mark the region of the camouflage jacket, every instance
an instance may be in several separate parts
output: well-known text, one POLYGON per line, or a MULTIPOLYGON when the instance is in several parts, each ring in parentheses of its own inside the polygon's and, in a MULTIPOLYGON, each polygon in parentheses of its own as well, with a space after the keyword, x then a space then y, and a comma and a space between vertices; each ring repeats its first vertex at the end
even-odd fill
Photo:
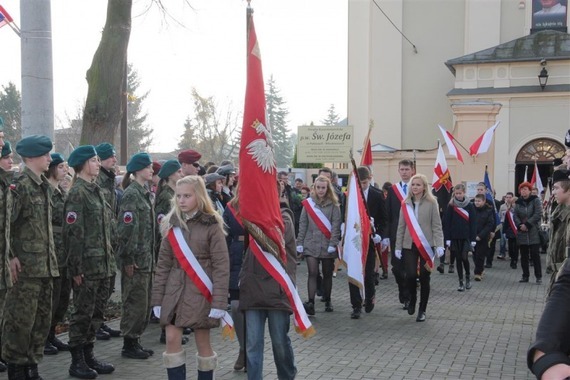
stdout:
POLYGON ((152 272, 154 263, 155 233, 156 226, 153 207, 151 199, 151 193, 136 181, 133 181, 124 192, 120 206, 118 218, 118 227, 119 243, 118 254, 121 262, 121 266, 136 265, 139 272, 152 272))
POLYGON ((52 185, 52 195, 51 199, 52 207, 52 223, 53 237, 56 255, 58 262, 58 266, 60 270, 66 267, 67 256, 63 244, 63 238, 62 231, 63 233, 64 208, 64 204, 66 196, 65 192, 60 187, 54 188, 52 185))
POLYGON ((115 173, 107 170, 101 167, 99 174, 95 181, 95 182, 100 188, 106 202, 111 212, 111 241, 112 247, 116 248, 117 242, 117 223, 116 218, 118 210, 117 199, 115 188, 115 173))
POLYGON ((12 188, 12 194, 14 203, 11 230, 11 256, 19 259, 21 267, 20 277, 42 278, 59 276, 58 266, 55 251, 52 231, 51 186, 43 174, 39 177, 26 166, 20 176, 15 179, 12 188))
POLYGON ((6 289, 12 286, 11 274, 9 264, 10 238, 10 222, 12 206, 12 195, 10 189, 10 184, 12 180, 13 172, 7 172, 0 168, 0 231, 2 231, 2 236, 0 239, 0 290, 6 289))
POLYGON ((555 270, 557 270, 562 266, 561 264, 567 257, 567 252, 569 236, 568 236, 570 225, 570 207, 566 206, 563 204, 558 204, 551 215, 549 232, 550 236, 547 251, 551 261, 555 266, 555 270))
POLYGON ((69 275, 73 277, 81 274, 90 279, 101 279, 110 277, 117 270, 111 246, 111 219, 110 210, 105 200, 100 187, 95 183, 88 182, 78 177, 70 190, 66 200, 63 214, 65 219, 63 228, 64 244, 67 255, 67 260, 69 275))
POLYGON ((160 234, 160 224, 165 215, 170 211, 172 206, 171 201, 174 196, 175 192, 168 184, 164 184, 160 194, 156 197, 154 209, 156 217, 156 221, 157 225, 156 230, 155 253, 155 261, 157 261, 162 238, 160 234))

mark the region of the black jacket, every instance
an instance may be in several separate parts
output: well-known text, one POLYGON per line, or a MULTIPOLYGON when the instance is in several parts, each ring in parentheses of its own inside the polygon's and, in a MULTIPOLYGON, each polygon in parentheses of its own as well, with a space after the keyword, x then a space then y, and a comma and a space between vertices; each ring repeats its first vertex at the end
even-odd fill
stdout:
POLYGON ((448 205, 444 214, 443 229, 444 227, 444 240, 461 240, 463 239, 471 241, 475 241, 475 215, 474 217, 475 208, 473 204, 469 203, 463 208, 469 213, 469 221, 465 220, 455 209, 456 206, 448 205))
POLYGON ((474 214, 475 229, 476 237, 480 237, 480 240, 484 240, 489 239, 490 232, 494 232, 495 228, 495 218, 494 211, 486 203, 482 208, 474 207, 474 214))

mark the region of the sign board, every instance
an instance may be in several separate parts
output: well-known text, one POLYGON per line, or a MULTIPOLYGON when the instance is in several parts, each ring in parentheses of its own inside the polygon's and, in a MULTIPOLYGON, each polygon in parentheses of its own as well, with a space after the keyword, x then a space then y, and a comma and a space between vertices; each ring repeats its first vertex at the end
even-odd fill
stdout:
POLYGON ((479 182, 473 182, 469 181, 465 182, 466 181, 463 182, 466 187, 466 196, 470 198, 473 198, 477 193, 477 189, 476 189, 479 182))
POLYGON ((302 163, 345 163, 350 162, 350 151, 353 146, 353 126, 298 126, 297 162, 302 163))

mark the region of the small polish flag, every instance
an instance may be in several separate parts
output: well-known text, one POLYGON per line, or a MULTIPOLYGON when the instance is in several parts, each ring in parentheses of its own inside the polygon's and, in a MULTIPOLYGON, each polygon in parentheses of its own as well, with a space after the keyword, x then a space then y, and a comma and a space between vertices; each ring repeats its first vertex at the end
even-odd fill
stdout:
POLYGON ((491 127, 484 132, 470 147, 470 152, 471 156, 476 156, 479 154, 487 152, 491 144, 495 129, 499 126, 500 120, 491 127))
POLYGON ((440 125, 438 125, 448 149, 449 154, 455 156, 457 160, 463 163, 464 162, 461 154, 454 142, 455 139, 454 136, 445 129, 440 125))

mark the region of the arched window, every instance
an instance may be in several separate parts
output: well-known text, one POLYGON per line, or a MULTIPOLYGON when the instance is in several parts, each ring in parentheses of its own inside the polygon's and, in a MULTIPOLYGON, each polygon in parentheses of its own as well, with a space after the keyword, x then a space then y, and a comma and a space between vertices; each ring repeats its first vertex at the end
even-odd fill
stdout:
POLYGON ((551 163, 556 158, 562 158, 565 153, 565 149, 563 145, 556 140, 545 138, 532 140, 521 148, 516 158, 516 164, 532 164, 536 161, 539 163, 551 163))

